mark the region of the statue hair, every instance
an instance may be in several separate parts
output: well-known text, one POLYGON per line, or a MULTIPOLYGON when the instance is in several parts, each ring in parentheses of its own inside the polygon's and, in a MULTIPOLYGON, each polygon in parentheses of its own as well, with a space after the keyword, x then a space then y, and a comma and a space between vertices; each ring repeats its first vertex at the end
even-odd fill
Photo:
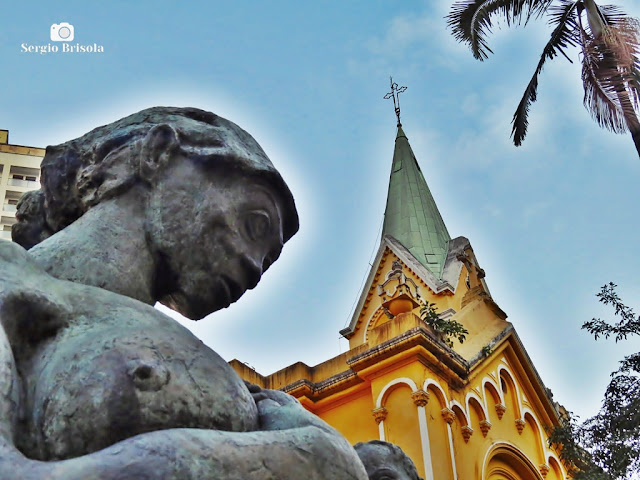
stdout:
POLYGON ((150 183, 140 172, 139 159, 143 151, 143 141, 151 129, 160 125, 168 125, 176 134, 178 141, 176 148, 182 155, 203 168, 213 170, 222 167, 250 177, 259 178, 274 187, 284 207, 283 234, 285 242, 298 230, 298 216, 291 192, 258 143, 245 131, 232 122, 212 113, 195 108, 153 107, 97 128, 78 138, 55 146, 48 146, 41 165, 41 189, 25 193, 17 205, 17 222, 12 229, 12 239, 28 249, 71 224, 94 206, 102 201, 122 194, 138 183, 150 183))
POLYGON ((419 475, 414 463, 410 458, 399 446, 389 442, 378 440, 373 440, 366 442, 355 443, 354 448, 360 456, 359 450, 370 445, 374 445, 381 446, 387 449, 393 457, 396 460, 400 463, 405 471, 412 480, 423 480, 419 475))

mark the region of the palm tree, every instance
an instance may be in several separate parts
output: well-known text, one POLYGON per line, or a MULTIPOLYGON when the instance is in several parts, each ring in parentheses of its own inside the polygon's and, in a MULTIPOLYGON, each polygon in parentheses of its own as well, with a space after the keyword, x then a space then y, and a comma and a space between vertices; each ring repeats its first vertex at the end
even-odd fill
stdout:
POLYGON ((538 78, 546 61, 561 54, 571 62, 566 50, 570 47, 580 47, 582 60, 582 78, 584 89, 584 105, 599 125, 617 133, 630 132, 640 157, 640 29, 638 21, 627 16, 617 7, 608 5, 597 5, 594 0, 460 0, 453 4, 450 14, 446 18, 454 36, 458 41, 468 44, 475 58, 482 61, 492 52, 487 43, 487 34, 491 32, 496 17, 502 17, 509 26, 527 22, 544 14, 548 15, 549 23, 553 28, 550 39, 544 48, 537 66, 512 119, 512 138, 516 146, 520 146, 527 133, 529 108, 537 97, 538 78))

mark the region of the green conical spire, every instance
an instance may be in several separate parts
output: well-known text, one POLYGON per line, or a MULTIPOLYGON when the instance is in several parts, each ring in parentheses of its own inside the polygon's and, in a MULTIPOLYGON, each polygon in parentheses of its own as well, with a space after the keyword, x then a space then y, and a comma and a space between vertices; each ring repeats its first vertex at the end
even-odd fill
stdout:
POLYGON ((396 140, 382 235, 391 235, 413 254, 416 259, 440 279, 446 259, 450 237, 402 127, 399 123, 396 140))

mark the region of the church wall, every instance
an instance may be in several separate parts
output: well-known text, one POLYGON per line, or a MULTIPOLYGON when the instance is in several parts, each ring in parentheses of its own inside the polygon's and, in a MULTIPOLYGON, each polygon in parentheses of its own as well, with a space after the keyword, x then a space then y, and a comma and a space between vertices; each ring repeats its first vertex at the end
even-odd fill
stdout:
POLYGON ((491 307, 490 302, 481 297, 478 297, 472 300, 455 315, 451 318, 462 324, 469 331, 463 344, 455 342, 453 349, 465 358, 470 359, 482 351, 497 336, 505 330, 509 323, 496 315, 495 311, 491 307))
MULTIPOLYGON (((490 461, 484 473, 484 480, 538 480, 541 478, 535 468, 530 465, 526 462, 502 453, 497 453, 490 461)), ((483 478, 479 476, 478 479, 483 478)))
POLYGON ((547 462, 550 468, 549 472, 545 480, 564 480, 564 476, 558 460, 554 458, 550 458, 547 462))
MULTIPOLYGON (((454 340, 454 350, 473 366, 467 374, 452 369, 454 364, 441 362, 447 350, 435 350, 427 344, 411 343, 403 334, 417 326, 426 326, 418 316, 419 308, 407 313, 400 313, 391 319, 381 310, 382 300, 375 285, 383 282, 397 256, 388 250, 363 309, 363 314, 350 341, 356 347, 315 367, 295 364, 265 378, 266 388, 280 388, 303 378, 318 384, 295 391, 304 405, 340 431, 352 444, 379 438, 398 444, 413 460, 425 480, 469 480, 542 478, 539 470, 547 473, 547 480, 560 480, 565 472, 546 445, 545 425, 552 423, 550 405, 542 386, 532 376, 532 368, 521 348, 502 312, 482 290, 468 288, 465 281, 467 273, 463 266, 458 280, 457 293, 435 295, 405 266, 402 272, 420 286, 420 294, 425 301, 436 303, 440 312, 457 303, 456 313, 452 318, 463 323, 470 332, 462 345, 454 340), (352 376, 339 376, 350 371, 352 376), (339 383, 331 385, 333 377, 339 383)), ((389 291, 396 287, 389 282, 389 291)))
MULTIPOLYGON (((342 398, 337 406, 319 409, 316 413, 343 433, 351 443, 381 438, 400 445, 420 468, 421 475, 429 478, 425 471, 432 470, 434 479, 452 480, 481 479, 486 469, 487 454, 498 442, 513 445, 536 469, 545 464, 549 466, 548 480, 564 479, 559 461, 552 465, 554 459, 549 460, 549 455, 555 455, 545 445, 544 425, 539 419, 544 416, 524 399, 525 387, 506 362, 505 344, 484 361, 483 365, 471 375, 469 384, 462 389, 453 388, 437 373, 414 357, 403 359, 368 375, 369 388, 356 394, 351 398, 342 398), (381 423, 382 435, 371 411, 381 407, 385 410, 381 423), (419 408, 424 408, 426 436, 420 432, 419 408), (418 407, 416 391, 426 391, 426 403, 418 407), (443 409, 453 411, 453 421, 449 427, 443 409), (523 419, 525 424, 521 434, 517 428, 516 419, 523 419), (455 465, 450 461, 453 449, 455 465), (498 412, 504 412, 501 419, 498 412)), ((330 396, 321 403, 332 405, 330 396)))
POLYGON ((366 389, 350 398, 348 402, 342 402, 338 405, 332 405, 314 412, 321 418, 329 424, 340 431, 351 444, 359 442, 364 442, 378 438, 378 428, 372 416, 371 412, 374 401, 371 395, 370 389, 366 389))
POLYGON ((375 346, 389 339, 396 337, 413 328, 419 326, 424 326, 424 322, 415 314, 412 312, 397 315, 393 320, 389 320, 385 315, 381 318, 374 328, 368 331, 367 342, 370 346, 375 346))
POLYGON ((492 426, 487 435, 490 442, 498 441, 501 439, 515 440, 514 433, 516 433, 515 418, 513 412, 513 407, 508 407, 504 412, 501 419, 499 415, 499 410, 495 409, 497 404, 501 408, 504 404, 495 400, 494 396, 495 388, 491 383, 487 382, 484 388, 485 395, 484 396, 487 406, 487 411, 489 420, 492 426))
POLYGON ((422 451, 422 443, 420 435, 418 416, 418 410, 411 397, 412 389, 405 384, 399 384, 388 391, 383 402, 383 406, 387 409, 388 413, 384 423, 385 440, 400 446, 406 454, 410 456, 414 462, 419 472, 424 472, 424 463, 422 451))
POLYGON ((448 432, 449 427, 442 415, 443 409, 447 408, 447 401, 442 391, 433 384, 427 386, 426 390, 429 394, 429 401, 426 406, 426 412, 430 450, 433 467, 434 478, 440 480, 454 480, 451 458, 451 449, 448 432))
POLYGON ((450 409, 454 414, 450 427, 452 434, 452 442, 454 454, 454 459, 458 478, 474 478, 474 472, 476 468, 476 456, 472 455, 473 452, 466 450, 466 446, 461 429, 466 425, 468 421, 464 412, 459 403, 454 403, 450 402, 450 409))
MULTIPOLYGON (((420 474, 427 480, 476 480, 521 475, 512 478, 523 479, 521 470, 539 480, 538 470, 548 468, 546 480, 559 480, 566 477, 557 457, 546 445, 545 426, 551 422, 542 399, 538 397, 514 350, 515 338, 507 337, 469 373, 466 385, 456 385, 415 349, 408 349, 392 356, 382 356, 373 364, 357 372, 361 383, 346 383, 344 388, 335 388, 332 394, 315 398, 301 398, 303 405, 340 431, 352 444, 375 439, 384 439, 400 445, 418 466, 420 474), (504 452, 494 460, 491 456, 497 445, 506 445, 527 461, 525 468, 504 452), (527 473, 532 464, 535 468, 534 473, 527 473)), ((333 372, 337 358, 315 367, 296 365, 291 368, 312 371, 316 381, 333 372)), ((342 353, 343 371, 349 368, 342 353)), ((384 324, 376 329, 392 328, 384 324)))
MULTIPOLYGON (((448 379, 413 348, 392 356, 383 356, 375 363, 358 372, 361 383, 335 389, 332 394, 314 399, 301 397, 302 404, 340 431, 351 444, 380 438, 398 444, 413 459, 425 480, 485 480, 518 475, 515 479, 533 478, 540 480, 538 469, 548 467, 547 480, 560 480, 566 477, 555 453, 546 446, 545 425, 549 424, 549 418, 523 370, 508 337, 469 373, 468 383, 463 386, 448 383, 448 379), (526 461, 526 468, 504 452, 492 458, 496 445, 506 445, 526 461), (516 420, 524 427, 520 433, 516 420), (529 472, 533 464, 535 472, 529 472)), ((298 365, 292 368, 313 371, 315 381, 323 380, 318 373, 333 373, 335 358, 321 368, 298 365)), ((344 362, 343 371, 350 367, 344 362)), ((340 361, 347 362, 343 354, 340 361)))
MULTIPOLYGON (((525 388, 507 365, 501 348, 487 359, 485 364, 473 374, 470 384, 461 390, 450 388, 442 378, 418 362, 406 365, 374 379, 372 387, 379 393, 383 383, 387 390, 383 397, 396 387, 405 391, 404 402, 409 405, 411 389, 425 390, 429 395, 425 409, 430 455, 433 460, 433 471, 436 478, 453 478, 450 460, 450 448, 446 422, 441 411, 448 406, 455 413, 451 426, 453 449, 455 453, 457 479, 481 478, 486 454, 493 445, 499 442, 506 442, 516 446, 537 468, 544 464, 549 465, 549 454, 553 455, 545 445, 544 425, 538 419, 544 417, 544 412, 537 412, 524 398, 525 388), (522 434, 517 430, 516 419, 522 419, 526 422, 522 434), (507 407, 500 420, 499 415, 503 410, 503 402, 507 407), (464 431, 472 428, 472 434, 464 431)), ((394 404, 382 402, 389 412, 384 423, 386 433, 393 410, 400 408, 394 404)), ((548 480, 563 474, 558 462, 549 471, 548 480)))

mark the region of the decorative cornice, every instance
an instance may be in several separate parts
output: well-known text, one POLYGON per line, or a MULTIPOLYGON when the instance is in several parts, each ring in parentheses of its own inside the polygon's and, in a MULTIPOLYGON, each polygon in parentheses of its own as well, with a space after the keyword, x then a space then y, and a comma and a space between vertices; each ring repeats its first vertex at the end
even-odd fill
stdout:
POLYGON ((9 144, 0 144, 0 152, 5 153, 10 153, 14 154, 40 157, 44 157, 46 151, 47 150, 43 148, 26 146, 9 144))
POLYGON ((504 404, 500 403, 499 403, 495 405, 496 414, 497 414, 499 420, 501 420, 503 416, 507 409, 507 408, 504 404))
POLYGON ((354 385, 362 381, 353 370, 349 369, 332 376, 320 382, 313 382, 307 379, 301 379, 279 388, 286 393, 293 394, 294 390, 303 389, 306 395, 316 398, 323 398, 329 395, 338 389, 342 388, 346 385, 354 385))
POLYGON ((450 318, 457 313, 455 309, 451 308, 448 308, 438 313, 438 317, 441 319, 445 320, 450 318))
POLYGON ((550 470, 550 467, 546 464, 540 464, 538 468, 543 478, 547 478, 546 477, 550 470))
POLYGON ((372 410, 372 414, 375 420, 376 424, 379 424, 386 419, 388 412, 388 410, 383 406, 372 410))
MULTIPOLYGON (((284 386, 277 385, 277 388, 297 397, 306 396, 314 402, 328 397, 334 393, 362 383, 365 377, 360 375, 362 371, 376 365, 382 360, 405 352, 408 356, 410 351, 418 352, 410 355, 417 355, 448 379, 451 384, 461 387, 468 375, 468 366, 464 358, 442 343, 425 327, 414 327, 398 336, 366 350, 359 348, 354 349, 357 353, 350 357, 346 357, 346 365, 348 369, 318 382, 313 382, 305 378, 300 379, 284 386)), ((273 386, 267 383, 272 380, 270 375, 264 378, 265 386, 273 386)))
MULTIPOLYGON (((485 347, 488 347, 491 351, 491 352, 495 351, 502 342, 512 331, 515 335, 515 330, 512 324, 508 324, 499 334, 489 341, 485 347)), ((470 367, 474 367, 479 363, 485 360, 488 355, 483 347, 479 352, 468 361, 470 367)))
POLYGON ((421 299, 419 286, 411 278, 406 276, 403 272, 403 263, 397 259, 392 262, 392 268, 385 276, 385 281, 377 286, 377 290, 378 296, 386 298, 394 298, 399 293, 404 293, 417 301, 421 299), (392 291, 388 291, 387 288, 393 281, 397 283, 392 291))
POLYGON ((424 407, 427 405, 430 395, 427 391, 421 390, 417 390, 411 393, 411 397, 414 403, 417 407, 424 407))
POLYGON ((481 432, 485 438, 492 426, 492 424, 487 420, 483 420, 479 422, 481 432))
POLYGON ((516 331, 514 329, 512 337, 514 341, 514 352, 519 358, 520 363, 525 367, 525 375, 533 385, 535 389, 536 383, 540 389, 536 388, 540 393, 538 396, 542 401, 544 408, 554 421, 554 422, 560 422, 561 416, 552 397, 550 396, 550 392, 545 386, 541 378, 516 331))
POLYGON ((447 408, 443 408, 441 411, 442 416, 446 423, 450 425, 452 424, 455 418, 455 414, 452 409, 447 408))
POLYGON ((458 376, 458 382, 467 377, 469 367, 465 359, 459 354, 452 349, 445 345, 436 337, 424 327, 415 327, 395 337, 354 356, 347 359, 347 364, 353 369, 357 371, 376 361, 380 355, 386 355, 397 349, 405 349, 417 345, 421 345, 428 351, 437 356, 439 361, 458 376))
POLYGON ((466 425, 462 427, 461 428, 461 432, 465 442, 466 443, 468 442, 474 431, 470 426, 466 425))
POLYGON ((520 418, 515 420, 515 424, 519 434, 523 434, 522 433, 525 427, 526 423, 524 419, 523 419, 520 418))

